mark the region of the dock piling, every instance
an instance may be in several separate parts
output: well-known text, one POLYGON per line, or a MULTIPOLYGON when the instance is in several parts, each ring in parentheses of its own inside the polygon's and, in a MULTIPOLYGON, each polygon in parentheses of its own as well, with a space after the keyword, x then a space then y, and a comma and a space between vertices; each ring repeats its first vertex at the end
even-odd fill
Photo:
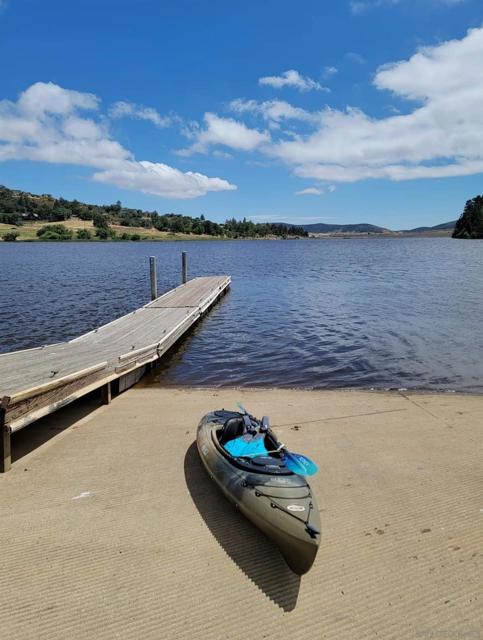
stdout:
POLYGON ((11 430, 5 423, 5 418, 6 412, 5 408, 0 408, 0 432, 1 430, 0 439, 0 473, 4 473, 10 470, 11 466, 11 430))
POLYGON ((188 269, 187 252, 183 251, 182 254, 182 283, 184 284, 187 282, 188 278, 188 269))
POLYGON ((153 255, 149 258, 150 264, 150 272, 151 294, 151 300, 155 300, 157 297, 157 278, 156 263, 156 259, 153 255))
POLYGON ((112 393, 111 382, 107 382, 106 384, 101 387, 101 398, 102 404, 110 404, 112 399, 112 393))

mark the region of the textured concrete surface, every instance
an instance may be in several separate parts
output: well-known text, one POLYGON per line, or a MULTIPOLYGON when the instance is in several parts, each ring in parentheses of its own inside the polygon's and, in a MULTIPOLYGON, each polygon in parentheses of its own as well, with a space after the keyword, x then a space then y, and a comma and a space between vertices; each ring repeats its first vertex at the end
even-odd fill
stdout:
POLYGON ((1 602, 1 637, 11 639, 224 639, 427 639, 483 639, 483 397, 453 395, 410 395, 349 392, 202 390, 165 389, 139 385, 95 412, 89 404, 75 405, 15 434, 13 470, 0 478, 1 602), (198 418, 212 408, 232 407, 240 399, 254 414, 269 414, 282 440, 293 449, 315 458, 321 470, 312 483, 321 511, 323 538, 314 569, 300 580, 287 569, 276 550, 226 502, 204 472, 193 445, 198 418))

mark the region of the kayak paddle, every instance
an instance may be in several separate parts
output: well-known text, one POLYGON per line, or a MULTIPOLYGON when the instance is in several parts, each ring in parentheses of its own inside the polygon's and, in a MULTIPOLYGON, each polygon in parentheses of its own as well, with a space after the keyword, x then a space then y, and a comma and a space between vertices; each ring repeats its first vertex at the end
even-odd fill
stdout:
MULTIPOLYGON (((281 450, 284 456, 286 467, 294 473, 304 476, 311 476, 318 472, 318 467, 314 462, 307 457, 301 454, 289 451, 283 444, 277 451, 281 450)), ((243 413, 245 415, 249 415, 247 411, 240 402, 236 402, 237 405, 243 413)), ((267 427, 268 425, 268 418, 267 420, 267 427)))
POLYGON ((236 404, 238 408, 243 412, 241 413, 248 415, 248 413, 246 409, 244 407, 240 402, 237 402, 236 404))
POLYGON ((294 473, 304 476, 310 476, 318 472, 318 467, 312 460, 301 454, 291 452, 285 448, 282 450, 287 468, 294 473))

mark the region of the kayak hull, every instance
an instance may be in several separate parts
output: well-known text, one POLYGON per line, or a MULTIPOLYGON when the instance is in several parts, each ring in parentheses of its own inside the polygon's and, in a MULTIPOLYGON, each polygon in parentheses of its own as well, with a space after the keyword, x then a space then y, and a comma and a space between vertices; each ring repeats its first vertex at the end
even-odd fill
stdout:
POLYGON ((200 422, 197 433, 197 448, 205 469, 229 501, 233 504, 256 526, 270 539, 276 544, 288 565, 295 574, 302 575, 312 567, 320 542, 320 519, 318 507, 309 485, 303 477, 291 473, 287 470, 270 472, 270 467, 264 467, 259 473, 254 464, 239 467, 219 443, 218 436, 225 421, 233 412, 216 411, 206 415, 200 422))

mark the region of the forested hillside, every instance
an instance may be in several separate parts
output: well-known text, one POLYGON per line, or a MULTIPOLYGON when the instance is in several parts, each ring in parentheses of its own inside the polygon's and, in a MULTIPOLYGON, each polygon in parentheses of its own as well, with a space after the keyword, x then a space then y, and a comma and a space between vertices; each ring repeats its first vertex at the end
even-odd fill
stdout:
POLYGON ((454 238, 463 239, 479 239, 483 238, 483 196, 479 195, 470 200, 467 201, 463 212, 456 223, 453 235, 454 238))
POLYGON ((170 213, 163 213, 123 207, 120 201, 107 205, 98 205, 88 204, 74 200, 70 201, 63 198, 56 198, 48 194, 37 195, 0 186, 0 223, 21 227, 25 223, 29 221, 60 223, 74 218, 93 222, 97 230, 96 235, 102 239, 114 238, 116 234, 110 229, 111 225, 149 229, 173 233, 239 238, 270 237, 305 237, 308 233, 300 227, 269 223, 258 224, 245 219, 238 221, 234 218, 229 218, 223 223, 218 223, 205 219, 204 215, 193 217, 170 213))

